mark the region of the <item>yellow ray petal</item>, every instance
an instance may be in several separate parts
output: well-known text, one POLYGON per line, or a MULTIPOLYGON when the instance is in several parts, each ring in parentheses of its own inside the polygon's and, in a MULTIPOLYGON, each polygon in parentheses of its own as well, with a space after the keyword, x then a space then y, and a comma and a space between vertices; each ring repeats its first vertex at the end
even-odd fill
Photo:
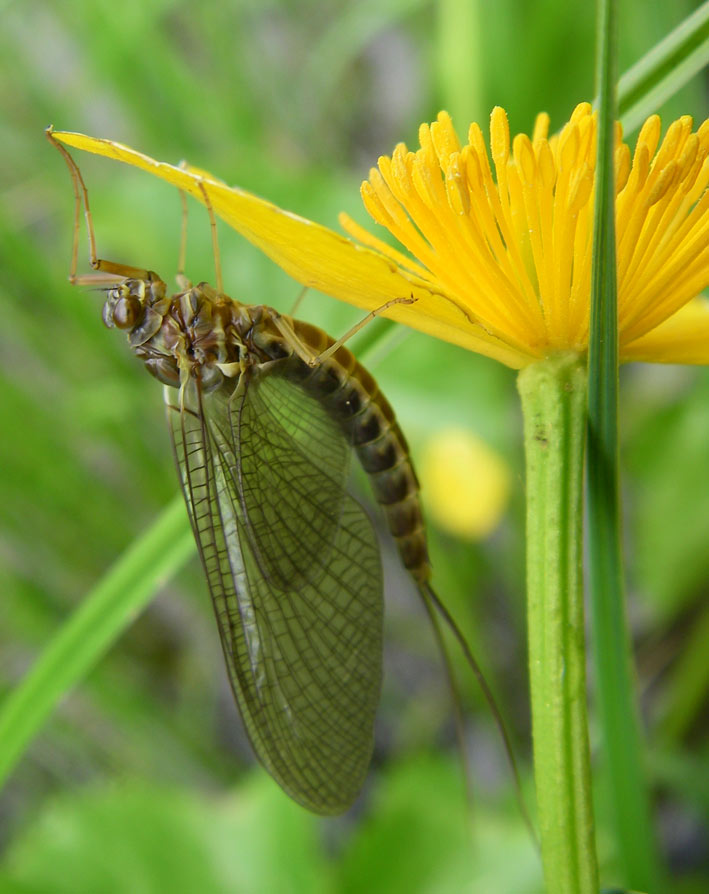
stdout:
POLYGON ((623 361, 637 361, 702 365, 709 364, 709 301, 703 298, 698 298, 691 301, 666 321, 645 335, 626 345, 621 345, 621 356, 623 361))
POLYGON ((530 361, 530 357, 495 339, 473 320, 456 299, 430 287, 424 280, 403 270, 381 254, 361 246, 325 227, 287 211, 237 187, 230 187, 206 172, 189 166, 180 167, 157 161, 120 143, 69 132, 53 132, 54 138, 69 146, 116 160, 144 170, 187 192, 204 204, 200 183, 204 186, 215 213, 270 257, 290 275, 303 284, 368 310, 376 309, 396 297, 417 299, 414 305, 396 305, 386 312, 387 316, 432 335, 496 359, 513 368, 519 368, 530 361))

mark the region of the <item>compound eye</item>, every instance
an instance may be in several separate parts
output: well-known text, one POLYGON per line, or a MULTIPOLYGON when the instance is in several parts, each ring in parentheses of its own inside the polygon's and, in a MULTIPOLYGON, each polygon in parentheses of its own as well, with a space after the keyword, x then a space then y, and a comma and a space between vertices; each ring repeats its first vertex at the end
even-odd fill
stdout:
POLYGON ((128 295, 120 297, 114 306, 112 315, 114 325, 120 329, 129 329, 135 326, 140 317, 141 311, 141 302, 134 296, 128 295))

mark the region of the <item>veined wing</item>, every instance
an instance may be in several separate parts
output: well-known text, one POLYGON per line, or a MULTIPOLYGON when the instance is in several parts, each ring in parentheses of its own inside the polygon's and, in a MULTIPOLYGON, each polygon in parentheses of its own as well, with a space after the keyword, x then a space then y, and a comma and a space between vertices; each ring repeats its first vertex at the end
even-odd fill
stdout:
POLYGON ((268 771, 293 798, 318 813, 337 813, 349 807, 359 791, 371 757, 374 715, 378 704, 381 676, 382 579, 378 547, 372 525, 363 510, 342 487, 347 450, 341 433, 312 398, 274 376, 257 376, 246 386, 202 396, 197 379, 188 379, 177 402, 175 389, 165 389, 168 414, 185 497, 210 588, 233 690, 255 752, 268 771), (279 563, 274 557, 282 531, 293 555, 279 563), (291 586, 285 586, 283 571, 289 562, 295 569, 291 586), (265 498, 278 510, 270 516, 262 512, 265 498), (333 511, 324 495, 336 497, 337 509, 333 511), (327 445, 338 442, 340 460, 327 445), (295 546, 299 530, 304 546, 295 546), (269 567, 281 569, 277 575, 268 574, 269 567))
MULTIPOLYGON (((205 396, 204 405, 209 430, 223 460, 232 470, 240 498, 245 534, 262 574, 274 589, 293 590, 307 583, 316 585, 325 565, 314 560, 333 549, 347 494, 345 487, 351 451, 340 430, 314 398, 273 371, 273 365, 268 372, 257 369, 250 371, 248 385, 243 380, 241 388, 248 391, 235 397, 227 388, 205 396)), ((276 363, 276 368, 287 369, 288 360, 276 363)))

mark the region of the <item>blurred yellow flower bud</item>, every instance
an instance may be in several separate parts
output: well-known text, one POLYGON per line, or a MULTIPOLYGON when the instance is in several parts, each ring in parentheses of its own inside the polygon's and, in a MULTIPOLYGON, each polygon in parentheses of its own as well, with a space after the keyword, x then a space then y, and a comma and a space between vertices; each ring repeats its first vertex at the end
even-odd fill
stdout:
POLYGON ((499 525, 508 503, 512 472, 503 457, 470 430, 460 427, 448 427, 434 435, 425 447, 420 466, 422 488, 426 509, 430 519, 449 532, 469 540, 480 540, 491 534, 499 525))

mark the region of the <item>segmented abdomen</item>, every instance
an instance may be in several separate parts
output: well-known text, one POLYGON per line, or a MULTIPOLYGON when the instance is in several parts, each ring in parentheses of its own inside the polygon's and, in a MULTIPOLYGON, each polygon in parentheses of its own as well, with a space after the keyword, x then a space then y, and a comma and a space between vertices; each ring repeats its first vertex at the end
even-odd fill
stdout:
MULTIPOLYGON (((354 446, 360 461, 370 480, 377 500, 384 509, 389 528, 396 541, 403 563, 417 581, 428 581, 431 572, 419 496, 419 484, 410 459, 407 442, 396 421, 393 410, 374 379, 347 348, 342 346, 332 355, 314 367, 296 361, 290 345, 270 328, 260 333, 259 345, 275 359, 286 354, 293 356, 292 375, 299 385, 314 395, 339 424, 348 439, 354 446)), ((317 357, 333 344, 334 340, 321 329, 301 321, 285 318, 303 344, 317 357)))

